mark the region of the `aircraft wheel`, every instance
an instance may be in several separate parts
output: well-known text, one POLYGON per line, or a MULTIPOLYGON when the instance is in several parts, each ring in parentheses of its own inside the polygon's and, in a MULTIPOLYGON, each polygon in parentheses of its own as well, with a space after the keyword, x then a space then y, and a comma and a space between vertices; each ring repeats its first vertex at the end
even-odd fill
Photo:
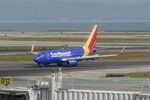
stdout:
POLYGON ((41 68, 44 68, 46 66, 43 64, 39 64, 41 68))
POLYGON ((62 62, 60 62, 59 61, 58 66, 63 66, 62 62))

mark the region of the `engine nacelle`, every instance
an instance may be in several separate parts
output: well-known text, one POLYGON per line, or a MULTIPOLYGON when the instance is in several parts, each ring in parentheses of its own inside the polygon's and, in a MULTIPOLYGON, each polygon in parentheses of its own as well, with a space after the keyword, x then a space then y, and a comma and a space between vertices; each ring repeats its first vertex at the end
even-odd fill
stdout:
POLYGON ((76 66, 78 63, 78 61, 74 59, 69 59, 68 61, 67 59, 67 64, 71 65, 72 66, 76 66))

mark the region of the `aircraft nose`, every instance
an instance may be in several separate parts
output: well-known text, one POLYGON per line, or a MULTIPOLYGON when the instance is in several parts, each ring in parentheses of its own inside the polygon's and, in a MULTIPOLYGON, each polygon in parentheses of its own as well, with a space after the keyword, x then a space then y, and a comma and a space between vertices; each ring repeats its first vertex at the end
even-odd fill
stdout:
POLYGON ((34 60, 37 64, 39 61, 39 57, 35 57, 34 60))

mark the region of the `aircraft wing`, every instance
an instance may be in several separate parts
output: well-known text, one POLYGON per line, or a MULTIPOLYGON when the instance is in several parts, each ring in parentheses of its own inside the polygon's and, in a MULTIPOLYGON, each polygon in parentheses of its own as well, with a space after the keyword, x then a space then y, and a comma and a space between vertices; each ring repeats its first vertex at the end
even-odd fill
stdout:
POLYGON ((109 55, 96 55, 86 56, 78 57, 74 58, 77 60, 81 60, 92 59, 100 58, 107 57, 117 56, 117 54, 113 54, 109 55))
POLYGON ((80 57, 68 58, 63 58, 62 61, 66 61, 70 59, 74 59, 80 61, 78 60, 83 60, 94 59, 99 58, 108 57, 117 56, 117 54, 113 54, 109 55, 96 55, 84 56, 80 57))
POLYGON ((96 55, 84 56, 71 58, 63 58, 62 61, 66 61, 70 59, 74 59, 78 61, 80 60, 84 60, 93 59, 107 57, 111 57, 121 55, 124 53, 125 47, 124 47, 120 53, 121 54, 117 54, 103 55, 96 55))

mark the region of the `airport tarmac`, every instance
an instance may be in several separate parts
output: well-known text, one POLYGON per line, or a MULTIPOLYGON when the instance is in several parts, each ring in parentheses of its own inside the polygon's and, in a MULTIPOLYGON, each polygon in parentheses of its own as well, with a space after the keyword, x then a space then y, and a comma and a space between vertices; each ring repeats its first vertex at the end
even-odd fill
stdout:
MULTIPOLYGON (((55 42, 41 41, 14 41, 4 40, 0 40, 0 46, 32 46, 30 45, 35 44, 35 46, 60 46, 67 45, 71 47, 79 47, 85 44, 85 42, 55 42)), ((113 48, 117 47, 121 47, 125 46, 130 47, 135 47, 139 46, 144 47, 149 47, 149 43, 101 43, 97 42, 96 45, 98 47, 115 47, 113 48)))
MULTIPOLYGON (((21 30, 19 31, 0 31, 0 36, 4 36, 17 37, 40 37, 38 36, 43 37, 48 37, 46 36, 51 37, 88 37, 90 33, 89 31, 31 31, 33 30, 25 31, 21 30)), ((102 37, 117 38, 150 38, 150 35, 149 34, 150 32, 102 32, 105 35, 99 35, 96 37, 102 37), (114 33, 117 33, 117 35, 114 35, 114 33)))
MULTIPOLYGON (((64 87, 69 88, 90 89, 111 90, 115 90, 134 91, 139 91, 141 86, 142 82, 143 79, 120 78, 104 78, 107 72, 108 73, 124 73, 140 71, 150 71, 150 61, 146 60, 142 60, 144 61, 88 61, 80 62, 78 66, 76 67, 63 67, 62 70, 64 78, 72 78, 64 86, 64 87), (75 81, 72 79, 78 79, 82 81, 75 81), (94 80, 98 80, 99 81, 94 81, 94 80)), ((0 63, 0 76, 9 76, 17 78, 17 80, 23 80, 21 81, 23 82, 19 81, 18 86, 27 85, 27 81, 30 80, 36 80, 42 77, 50 77, 50 74, 53 68, 57 70, 59 67, 56 65, 51 65, 47 67, 42 68, 35 63, 34 62, 32 63, 0 63)), ((149 43, 97 43, 97 51, 120 51, 125 45, 127 51, 150 51, 150 47, 149 43)), ((68 44, 69 46, 78 47, 82 46, 85 42, 58 42, 38 41, 14 41, 0 40, 0 46, 30 46, 33 44, 40 46, 61 46, 65 44, 68 44)), ((33 32, 23 32, 16 33, 16 32, 8 34, 1 31, 2 35, 13 36, 25 36, 23 37, 30 36, 50 36, 55 37, 54 35, 49 35, 51 34, 46 33, 43 35, 43 32, 38 34, 34 31, 32 35, 31 33, 33 32)), ((150 38, 150 36, 143 35, 127 36, 115 36, 109 35, 107 36, 102 36, 102 37, 123 38, 150 38)), ((17 51, 0 51, 0 54, 13 52, 19 52, 17 51)), ((71 36, 70 37, 74 36, 79 37, 78 35, 61 35, 62 37, 66 36, 67 37, 71 36)), ((58 32, 57 37, 60 36, 61 32, 58 32)), ((25 53, 28 51, 18 51, 21 52, 25 53)), ((83 37, 88 37, 88 35, 83 36, 81 35, 83 37)), ((146 88, 146 92, 150 90, 146 88)))
MULTIPOLYGON (((79 62, 79 65, 76 67, 62 67, 63 72, 69 72, 67 71, 71 72, 85 70, 93 70, 97 69, 95 70, 102 69, 112 69, 129 68, 138 68, 142 67, 143 68, 144 66, 148 66, 150 65, 150 61, 146 60, 142 61, 89 61, 79 62)), ((55 69, 60 68, 56 65, 51 65, 48 67, 41 68, 41 67, 34 63, 8 63, 10 64, 6 63, 1 63, 0 66, 0 76, 34 76, 38 75, 36 76, 46 75, 51 73, 51 70, 55 68, 55 69)))
MULTIPOLYGON (((77 35, 79 34, 73 35, 68 35, 70 34, 66 35, 62 35, 58 34, 60 35, 56 34, 51 34, 53 35, 45 34, 38 35, 38 34, 33 35, 29 34, 17 34, 19 35, 15 34, 17 35, 13 34, 9 34, 9 36, 7 33, 7 36, 12 37, 44 37, 42 38, 47 37, 67 37, 68 39, 68 37, 72 38, 73 37, 78 37, 87 38, 90 36, 88 35, 77 35)), ((150 38, 150 35, 109 35, 105 34, 107 35, 97 35, 97 38, 134 38, 141 39, 146 38, 144 39, 149 38, 150 38)), ((0 34, 0 36, 6 36, 1 34, 0 34)))
POLYGON ((111 91, 128 91, 137 92, 146 93, 150 93, 150 87, 149 89, 148 85, 146 81, 144 85, 142 89, 142 86, 144 79, 129 78, 125 78, 121 77, 122 78, 102 78, 98 80, 88 80, 82 79, 84 80, 80 79, 64 80, 63 82, 63 86, 64 88, 77 89, 93 90, 111 91))
MULTIPOLYGON (((131 78, 127 77, 111 78, 105 78, 105 75, 108 73, 125 73, 132 72, 145 71, 149 71, 150 69, 150 61, 93 61, 85 62, 87 61, 79 63, 79 66, 75 67, 64 67, 62 68, 63 76, 63 86, 64 88, 85 89, 100 90, 119 91, 136 91, 136 92, 141 90, 142 84, 144 80, 143 78, 131 78)), ((0 64, 0 76, 10 76, 13 78, 15 87, 16 86, 27 86, 30 79, 31 80, 45 80, 50 79, 51 75, 50 74, 53 68, 55 68, 57 71, 58 66, 53 66, 42 68, 41 68, 34 63, 27 64, 27 63, 10 64, 6 64, 2 63, 4 64, 0 64)), ((143 93, 150 93, 149 90, 147 83, 145 82, 143 90, 143 93)))

